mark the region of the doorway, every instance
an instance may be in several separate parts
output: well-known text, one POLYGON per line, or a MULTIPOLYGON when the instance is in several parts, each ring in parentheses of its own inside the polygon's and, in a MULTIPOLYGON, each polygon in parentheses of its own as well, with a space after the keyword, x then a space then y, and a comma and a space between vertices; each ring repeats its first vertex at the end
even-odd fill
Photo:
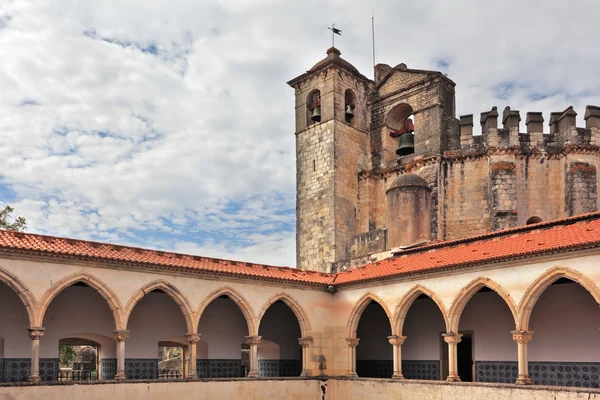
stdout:
MULTIPOLYGON (((461 341, 457 346, 457 372, 462 382, 471 382, 475 381, 475 373, 474 368, 475 364, 474 349, 474 331, 459 331, 459 333, 463 335, 461 341)), ((448 363, 448 344, 444 342, 443 338, 440 334, 441 340, 441 358, 440 362, 442 374, 440 379, 445 380, 447 377, 449 372, 448 363)))

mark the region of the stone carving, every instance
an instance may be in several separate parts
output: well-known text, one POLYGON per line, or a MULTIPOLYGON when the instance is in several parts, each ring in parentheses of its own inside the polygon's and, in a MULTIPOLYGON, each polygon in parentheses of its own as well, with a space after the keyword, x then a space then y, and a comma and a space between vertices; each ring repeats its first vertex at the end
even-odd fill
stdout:
POLYGON ((354 347, 358 346, 360 339, 358 338, 347 338, 346 341, 348 346, 350 347, 354 347))
POLYGON ((513 340, 519 344, 527 344, 532 338, 534 331, 511 331, 513 338, 513 340))
POLYGON ((307 348, 308 347, 312 344, 313 340, 313 338, 311 337, 304 337, 298 339, 299 343, 303 348, 307 348))
POLYGON ((394 346, 402 346, 406 338, 406 336, 400 336, 394 335, 392 336, 388 336, 388 340, 391 345, 394 346))
POLYGON ((114 337, 117 341, 124 341, 128 340, 130 331, 128 330, 115 330, 117 331, 113 331, 114 337))
POLYGON ((42 327, 38 328, 28 328, 29 336, 32 340, 40 340, 41 338, 44 334, 45 328, 40 328, 42 327))
POLYGON ((442 334, 446 343, 456 345, 461 342, 463 334, 449 333, 444 333, 446 334, 442 334))
POLYGON ((260 342, 262 337, 260 336, 246 336, 245 339, 245 343, 249 345, 258 345, 260 342))
POLYGON ((187 341, 191 344, 195 344, 201 341, 201 334, 193 333, 189 334, 186 334, 185 336, 187 341))

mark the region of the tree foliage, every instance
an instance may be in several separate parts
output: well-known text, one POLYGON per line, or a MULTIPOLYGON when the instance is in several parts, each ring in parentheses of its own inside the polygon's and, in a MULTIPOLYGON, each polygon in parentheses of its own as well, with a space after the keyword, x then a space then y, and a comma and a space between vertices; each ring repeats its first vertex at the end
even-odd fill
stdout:
POLYGON ((76 358, 77 354, 76 350, 75 350, 74 346, 68 345, 59 345, 59 365, 65 367, 71 367, 76 358))
POLYGON ((26 222, 25 218, 20 216, 15 218, 13 222, 10 222, 11 218, 11 215, 14 210, 11 206, 7 205, 6 204, 5 208, 0 210, 0 229, 10 230, 17 231, 24 231, 26 228, 26 222))

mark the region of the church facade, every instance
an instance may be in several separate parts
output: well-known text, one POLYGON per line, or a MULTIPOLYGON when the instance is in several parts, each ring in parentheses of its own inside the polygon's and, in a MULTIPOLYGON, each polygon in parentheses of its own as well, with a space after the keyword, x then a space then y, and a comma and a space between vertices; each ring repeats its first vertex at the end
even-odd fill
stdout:
POLYGON ((518 133, 519 112, 504 109, 502 130, 496 125, 499 114, 495 109, 482 114, 483 136, 472 136, 473 116, 454 118, 454 83, 440 73, 377 65, 374 82, 364 77, 332 48, 325 59, 289 83, 295 88, 298 173, 298 268, 279 267, 27 233, 0 230, 0 386, 80 381, 162 381, 296 377, 300 380, 344 378, 339 385, 360 384, 362 378, 388 378, 381 387, 395 383, 459 382, 490 383, 525 391, 540 385, 600 389, 600 214, 597 210, 597 159, 600 112, 590 105, 585 113, 586 128, 576 128, 573 109, 551 115, 549 134, 542 133, 541 114, 528 113, 526 134, 518 133), (64 348, 82 345, 94 350, 93 366, 64 365, 64 348), (181 370, 173 371, 176 357, 181 357, 181 370))

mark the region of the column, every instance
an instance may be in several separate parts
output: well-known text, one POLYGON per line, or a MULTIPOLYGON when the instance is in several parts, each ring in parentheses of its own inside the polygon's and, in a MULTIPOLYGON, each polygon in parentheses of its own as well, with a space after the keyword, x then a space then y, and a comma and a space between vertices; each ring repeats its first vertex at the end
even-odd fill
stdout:
POLYGON ((39 366, 39 346, 40 338, 44 335, 45 328, 40 327, 38 328, 28 328, 29 336, 32 341, 31 373, 28 378, 28 381, 34 383, 40 383, 39 366))
POLYGON ((401 366, 402 361, 401 350, 403 344, 406 338, 405 336, 400 336, 394 335, 392 336, 388 336, 389 343, 393 346, 393 374, 392 378, 399 379, 404 379, 402 372, 402 364, 401 366))
POLYGON ((528 374, 528 363, 527 344, 531 339, 534 332, 532 331, 511 331, 512 336, 514 341, 518 343, 518 378, 516 384, 524 385, 528 385, 533 383, 531 379, 528 374))
POLYGON ((197 371, 197 344, 201 339, 201 334, 195 333, 189 333, 185 335, 186 339, 189 344, 188 346, 189 352, 189 363, 187 379, 193 380, 198 378, 197 371))
POLYGON ((250 370, 247 377, 259 377, 258 360, 258 345, 261 339, 261 336, 246 336, 246 344, 250 345, 250 350, 249 354, 250 358, 250 370))
POLYGON ((299 343, 302 347, 302 368, 301 377, 307 377, 311 376, 311 372, 309 364, 310 348, 313 341, 313 337, 303 337, 298 339, 299 343))
POLYGON ((113 331, 114 337, 117 342, 117 372, 114 378, 116 380, 123 380, 127 379, 125 371, 125 342, 129 337, 130 330, 117 330, 113 331))
POLYGON ((458 374, 457 367, 457 344, 461 342, 462 334, 452 333, 448 333, 441 335, 444 337, 444 341, 448 344, 448 363, 449 373, 446 381, 451 382, 460 382, 460 378, 458 374))
POLYGON ((356 366, 356 348, 359 343, 360 338, 347 338, 346 341, 349 349, 348 364, 348 375, 351 377, 357 377, 356 366))

